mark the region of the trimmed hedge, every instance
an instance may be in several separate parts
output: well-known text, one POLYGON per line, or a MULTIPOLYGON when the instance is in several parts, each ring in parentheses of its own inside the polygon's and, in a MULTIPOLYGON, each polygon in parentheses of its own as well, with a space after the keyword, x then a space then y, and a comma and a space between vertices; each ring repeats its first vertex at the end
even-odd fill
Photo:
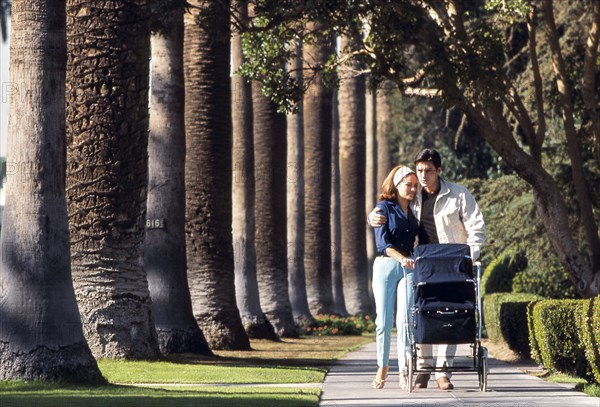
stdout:
MULTIPOLYGON (((584 350, 584 344, 581 340, 581 325, 584 304, 591 300, 544 300, 536 303, 532 306, 530 317, 533 321, 529 325, 533 330, 534 339, 536 343, 532 348, 536 348, 533 354, 536 361, 551 371, 556 371, 581 377, 591 379, 591 367, 584 350)), ((592 343, 591 346, 597 347, 598 343, 592 343)))
POLYGON ((482 277, 481 286, 483 296, 495 293, 510 293, 512 290, 513 279, 516 274, 526 268, 528 264, 524 249, 510 247, 497 256, 485 269, 482 277))
POLYGON ((512 292, 519 293, 530 293, 551 299, 577 299, 581 298, 578 294, 576 289, 563 267, 557 260, 553 262, 545 258, 543 263, 529 261, 529 266, 525 270, 517 272, 512 279, 512 292))
POLYGON ((586 359, 588 360, 591 370, 591 374, 596 382, 600 384, 600 296, 596 296, 596 297, 584 302, 582 310, 580 325, 581 327, 581 340, 584 346, 586 359))
POLYGON ((538 296, 533 294, 498 293, 487 295, 484 299, 483 308, 486 332, 489 339, 493 341, 504 341, 511 349, 522 357, 529 357, 531 354, 531 349, 529 343, 529 336, 527 312, 527 308, 530 303, 542 299, 538 296))

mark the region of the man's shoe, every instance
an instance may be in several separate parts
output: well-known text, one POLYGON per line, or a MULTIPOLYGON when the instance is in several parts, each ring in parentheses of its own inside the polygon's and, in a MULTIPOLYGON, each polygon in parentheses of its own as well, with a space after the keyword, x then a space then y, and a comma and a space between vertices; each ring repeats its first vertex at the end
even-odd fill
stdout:
POLYGON ((442 376, 436 380, 438 388, 441 390, 450 390, 454 389, 454 386, 446 376, 442 376))
POLYGON ((421 374, 417 374, 414 384, 414 389, 418 389, 427 388, 428 382, 430 379, 430 374, 425 374, 419 373, 421 374))

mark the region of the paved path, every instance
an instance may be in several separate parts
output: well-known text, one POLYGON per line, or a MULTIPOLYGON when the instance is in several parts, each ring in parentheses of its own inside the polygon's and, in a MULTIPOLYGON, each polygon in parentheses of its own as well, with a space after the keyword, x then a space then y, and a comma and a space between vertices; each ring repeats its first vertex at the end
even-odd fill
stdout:
MULTIPOLYGON (((572 386, 551 383, 527 374, 515 367, 494 359, 489 360, 490 372, 488 376, 489 391, 485 394, 479 391, 476 372, 462 373, 455 373, 452 378, 456 390, 448 391, 438 390, 433 379, 429 382, 429 388, 408 393, 400 389, 397 364, 395 359, 391 360, 392 372, 388 377, 384 389, 378 390, 371 388, 371 382, 376 371, 376 352, 375 343, 370 343, 348 354, 333 367, 327 375, 323 384, 320 406, 392 406, 415 407, 580 407, 600 407, 600 398, 591 397, 572 389, 572 386)), ((396 354, 393 348, 391 355, 396 354)))

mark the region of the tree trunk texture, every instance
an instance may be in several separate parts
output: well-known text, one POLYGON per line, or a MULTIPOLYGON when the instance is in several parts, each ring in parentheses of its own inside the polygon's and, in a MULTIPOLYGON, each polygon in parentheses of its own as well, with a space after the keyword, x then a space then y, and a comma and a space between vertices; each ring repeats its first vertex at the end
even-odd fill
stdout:
POLYGON ((339 126, 338 103, 338 92, 334 90, 332 109, 332 142, 331 169, 332 173, 331 188, 331 203, 330 207, 331 225, 330 229, 331 233, 331 262, 332 284, 333 308, 335 314, 344 316, 348 315, 345 304, 342 270, 342 256, 340 194, 339 142, 339 126))
MULTIPOLYGON (((301 101, 297 114, 288 114, 287 119, 287 224, 288 286, 290 301, 295 322, 297 326, 305 328, 314 323, 314 319, 309 310, 307 297, 304 261, 304 232, 305 228, 304 207, 304 119, 301 101)), ((290 63, 291 75, 302 86, 302 45, 297 45, 296 49, 297 55, 290 63)))
MULTIPOLYGON (((365 214, 368 214, 375 206, 377 202, 376 198, 378 190, 377 167, 377 158, 378 160, 376 136, 377 132, 376 107, 376 95, 375 91, 368 91, 366 94, 366 158, 366 171, 365 214)), ((368 287, 371 304, 375 304, 372 290, 372 281, 373 265, 376 255, 375 239, 372 227, 365 222, 366 245, 368 264, 368 287)))
POLYGON ((277 106, 263 95, 261 85, 255 81, 252 86, 254 121, 254 141, 256 192, 255 203, 256 227, 255 232, 257 277, 262 308, 275 331, 280 337, 298 337, 298 331, 295 325, 288 293, 287 257, 286 194, 286 116, 277 112, 277 106))
MULTIPOLYGON (((368 267, 364 226, 366 156, 365 97, 365 79, 363 75, 354 76, 342 80, 339 90, 339 147, 341 211, 341 242, 343 283, 346 307, 349 313, 353 315, 370 313, 371 309, 368 286, 368 267)), ((352 39, 348 37, 342 37, 341 44, 342 51, 351 44, 352 39)), ((354 70, 359 71, 361 66, 355 63, 354 70)))
MULTIPOLYGON (((304 147, 305 157, 304 170, 305 192, 305 249, 304 258, 309 309, 313 315, 333 313, 333 298, 332 294, 330 216, 331 178, 332 89, 326 87, 319 76, 309 86, 303 101, 304 119, 304 147)), ((324 64, 333 52, 333 40, 324 38, 322 41, 303 47, 304 71, 307 72, 311 66, 324 64)))
POLYGON ((394 86, 390 81, 386 81, 381 89, 378 89, 376 99, 376 123, 377 155, 377 190, 379 190, 384 180, 394 166, 393 157, 393 149, 390 139, 392 128, 391 118, 392 114, 393 92, 394 86))
POLYGON ((159 352, 147 279, 142 264, 142 248, 145 230, 148 171, 147 167, 150 36, 147 22, 149 10, 148 2, 68 0, 67 5, 67 176, 67 197, 71 239, 73 278, 86 338, 95 356, 106 358, 156 358, 159 352))
POLYGON ((486 109, 477 108, 473 105, 465 103, 460 106, 466 113, 469 119, 478 126, 486 140, 503 159, 527 182, 532 186, 537 210, 547 232, 549 238, 561 262, 566 268, 572 282, 583 297, 590 297, 600 294, 600 275, 593 272, 589 264, 583 258, 576 243, 571 235, 571 229, 569 225, 567 206, 555 181, 544 169, 541 165, 534 160, 519 147, 512 135, 511 129, 503 116, 501 107, 491 106, 486 109))
POLYGON ((105 382, 84 337, 71 276, 68 223, 65 194, 65 75, 66 53, 65 22, 65 0, 28 1, 18 0, 12 3, 10 82, 20 87, 23 95, 27 92, 27 97, 11 97, 8 138, 6 201, 0 241, 0 380, 16 380, 83 383, 88 384, 105 382))
MULTIPOLYGON (((232 107, 233 143, 233 178, 232 182, 233 212, 233 238, 235 277, 236 300, 244 328, 250 338, 278 340, 273 328, 267 319, 261 307, 257 280, 256 267, 254 202, 255 197, 254 158, 253 144, 254 140, 253 131, 252 88, 251 83, 241 76, 234 74, 232 78, 232 107)), ((232 71, 236 72, 243 62, 243 55, 241 45, 241 38, 240 34, 234 34, 231 41, 232 47, 232 71)), ((238 4, 236 11, 238 18, 243 21, 248 19, 248 6, 245 0, 238 4)))
POLYGON ((147 274, 160 350, 162 354, 183 353, 212 354, 193 314, 187 275, 185 243, 185 142, 183 54, 183 8, 177 8, 160 18, 164 29, 152 35, 151 42, 152 49, 150 135, 148 148, 149 162, 149 175, 146 230, 144 250, 144 268, 147 274))
POLYGON ((190 12, 184 16, 185 36, 184 53, 186 116, 186 163, 185 167, 186 191, 186 242, 188 274, 194 314, 211 348, 245 350, 250 349, 249 339, 243 327, 236 303, 233 249, 231 224, 232 220, 232 147, 229 1, 215 1, 190 1, 190 12))
POLYGON ((567 143, 567 149, 570 159, 576 196, 582 223, 584 227, 592 270, 600 276, 600 237, 598 231, 598 226, 594 218, 593 207, 585 178, 579 140, 575 126, 574 106, 572 101, 573 97, 566 66, 560 46, 557 27, 554 20, 552 0, 542 0, 542 7, 545 23, 546 33, 552 56, 552 61, 562 112, 564 127, 567 143))

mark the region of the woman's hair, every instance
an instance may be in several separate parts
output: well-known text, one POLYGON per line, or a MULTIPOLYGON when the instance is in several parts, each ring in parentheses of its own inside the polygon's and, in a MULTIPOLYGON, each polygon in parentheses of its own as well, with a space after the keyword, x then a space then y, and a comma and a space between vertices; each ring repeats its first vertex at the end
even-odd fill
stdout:
POLYGON ((396 185, 394 185, 394 177, 399 170, 404 169, 408 172, 406 175, 410 174, 414 174, 414 171, 407 167, 402 165, 398 165, 392 169, 383 182, 381 186, 380 192, 377 197, 377 201, 387 200, 388 201, 397 201, 398 195, 396 185))

